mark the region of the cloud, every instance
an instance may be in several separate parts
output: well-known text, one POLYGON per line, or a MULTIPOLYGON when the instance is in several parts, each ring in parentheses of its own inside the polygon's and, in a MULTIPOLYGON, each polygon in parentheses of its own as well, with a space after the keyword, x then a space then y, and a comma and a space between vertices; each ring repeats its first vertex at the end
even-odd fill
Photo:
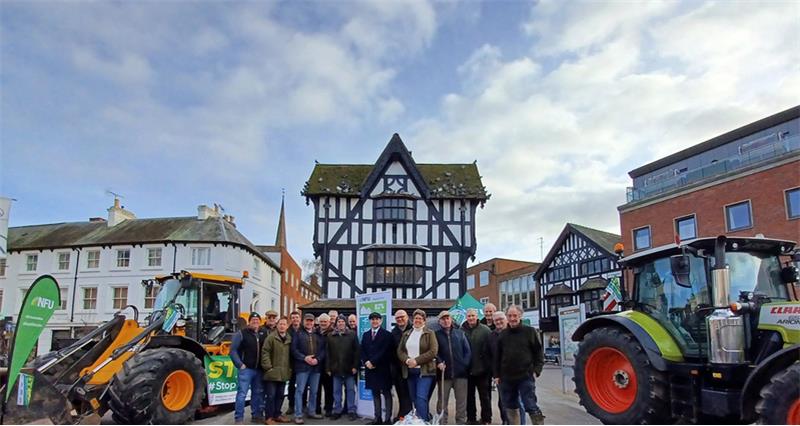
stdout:
POLYGON ((672 3, 591 3, 543 1, 532 7, 531 19, 521 27, 532 45, 526 54, 506 58, 502 46, 486 44, 474 50, 458 69, 462 90, 443 95, 437 115, 418 120, 411 138, 424 146, 414 148, 424 159, 440 157, 442 152, 450 153, 454 161, 470 161, 476 157, 484 182, 493 196, 478 217, 479 258, 516 255, 525 258, 539 258, 537 237, 544 237, 547 249, 567 221, 619 233, 617 206, 625 203, 625 187, 631 183, 626 174, 632 168, 797 104, 800 56, 796 27, 799 5, 791 3, 696 3, 679 5, 672 3))

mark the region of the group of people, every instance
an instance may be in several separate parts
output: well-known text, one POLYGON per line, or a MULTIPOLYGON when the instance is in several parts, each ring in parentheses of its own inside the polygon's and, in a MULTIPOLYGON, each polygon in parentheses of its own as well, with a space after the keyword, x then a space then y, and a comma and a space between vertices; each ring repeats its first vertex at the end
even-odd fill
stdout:
POLYGON ((455 424, 492 424, 492 384, 496 385, 499 392, 498 404, 503 424, 524 424, 526 413, 533 424, 543 424, 544 417, 537 404, 535 382, 543 367, 543 351, 539 333, 533 328, 522 323, 522 309, 512 304, 503 313, 490 303, 484 307, 484 320, 479 320, 479 311, 469 308, 463 325, 455 324, 449 311, 438 313, 438 327, 429 327, 426 312, 417 308, 410 317, 404 310, 395 311, 392 331, 383 327, 384 317, 375 311, 369 315, 370 327, 358 336, 356 315, 344 316, 335 311, 318 316, 292 312, 288 318, 268 310, 263 321, 258 313, 251 312, 248 325, 234 336, 231 346, 231 358, 239 373, 234 416, 235 423, 243 423, 246 394, 251 393, 252 421, 274 424, 293 422, 303 424, 305 418, 336 420, 344 416, 357 421, 356 404, 357 376, 362 369, 366 387, 371 392, 374 411, 373 424, 393 424, 413 411, 423 421, 432 421, 430 402, 437 386, 436 411, 440 425, 447 423, 449 415, 448 403, 452 394, 455 399, 455 424), (284 413, 281 408, 288 383, 288 410, 284 413), (399 407, 394 415, 392 387, 396 393, 399 407))

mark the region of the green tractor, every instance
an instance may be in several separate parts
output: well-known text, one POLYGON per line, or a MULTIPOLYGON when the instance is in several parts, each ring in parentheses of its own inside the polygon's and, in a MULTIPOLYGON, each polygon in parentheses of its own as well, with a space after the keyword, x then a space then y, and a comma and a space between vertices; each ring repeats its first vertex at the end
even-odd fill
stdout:
POLYGON ((632 295, 624 294, 623 311, 594 317, 581 324, 571 338, 579 344, 575 358, 574 379, 580 402, 588 412, 606 424, 726 423, 800 424, 800 306, 796 293, 798 253, 793 242, 761 238, 702 238, 643 251, 622 259, 626 279, 633 279, 632 295))

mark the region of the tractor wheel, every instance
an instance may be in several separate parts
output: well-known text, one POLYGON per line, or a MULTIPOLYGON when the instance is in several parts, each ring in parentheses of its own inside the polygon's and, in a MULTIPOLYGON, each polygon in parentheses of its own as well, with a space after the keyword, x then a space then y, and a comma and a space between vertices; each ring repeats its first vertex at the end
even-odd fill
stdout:
POLYGON ((591 414, 605 424, 663 424, 670 421, 668 393, 668 385, 664 374, 653 368, 643 348, 632 335, 617 328, 606 327, 594 330, 587 334, 579 345, 575 361, 574 380, 581 405, 591 414))
POLYGON ((205 370, 199 359, 189 351, 175 348, 158 348, 141 352, 124 363, 123 369, 116 374, 109 389, 109 405, 116 421, 127 424, 184 424, 194 416, 203 399, 206 385, 205 370))
POLYGON ((776 374, 771 378, 770 383, 763 387, 760 393, 761 400, 756 404, 756 410, 759 416, 759 423, 764 424, 777 424, 800 425, 800 363, 795 363, 787 368, 787 369, 776 374))

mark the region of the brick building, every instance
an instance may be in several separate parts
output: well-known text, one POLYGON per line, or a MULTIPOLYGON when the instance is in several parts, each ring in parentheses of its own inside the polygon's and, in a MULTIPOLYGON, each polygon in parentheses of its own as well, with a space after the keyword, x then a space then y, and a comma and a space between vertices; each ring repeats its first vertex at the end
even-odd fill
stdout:
POLYGON ((275 262, 279 264, 282 271, 281 282, 281 294, 280 305, 276 310, 282 315, 287 315, 292 311, 303 305, 317 299, 305 288, 302 281, 302 269, 290 254, 287 247, 285 221, 285 209, 284 200, 282 200, 278 226, 274 245, 263 245, 257 246, 261 251, 275 262))
POLYGON ((467 292, 483 303, 491 302, 497 306, 501 306, 500 278, 511 272, 519 269, 539 265, 532 262, 499 258, 493 258, 467 268, 466 273, 466 284, 467 292))
POLYGON ((626 254, 671 243, 678 237, 682 240, 720 235, 751 236, 762 234, 767 237, 800 241, 800 105, 749 124, 638 168, 629 173, 633 181, 633 187, 628 189, 628 202, 619 208, 622 236, 626 254))

